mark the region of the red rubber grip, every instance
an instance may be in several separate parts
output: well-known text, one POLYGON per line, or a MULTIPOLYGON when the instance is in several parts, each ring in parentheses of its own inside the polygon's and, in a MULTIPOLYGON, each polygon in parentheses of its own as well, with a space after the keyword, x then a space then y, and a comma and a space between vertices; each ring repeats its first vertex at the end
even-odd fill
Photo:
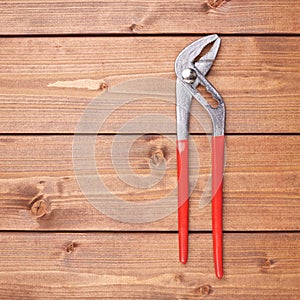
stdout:
POLYGON ((214 262, 216 275, 220 280, 223 275, 223 266, 222 259, 223 254, 222 235, 222 205, 223 183, 224 154, 224 136, 213 136, 212 139, 212 220, 213 242, 214 262))
POLYGON ((187 261, 188 257, 188 228, 189 206, 189 191, 188 184, 189 186, 188 175, 188 140, 177 140, 177 167, 178 189, 178 227, 179 249, 179 258, 184 265, 187 261))

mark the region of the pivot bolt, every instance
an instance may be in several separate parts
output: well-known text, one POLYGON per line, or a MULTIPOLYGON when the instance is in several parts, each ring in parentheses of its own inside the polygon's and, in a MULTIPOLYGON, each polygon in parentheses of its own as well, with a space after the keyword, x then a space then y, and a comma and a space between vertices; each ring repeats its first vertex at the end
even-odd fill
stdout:
POLYGON ((187 68, 188 69, 184 69, 182 72, 183 81, 187 83, 191 83, 190 84, 194 83, 197 77, 197 75, 195 71, 193 69, 187 68))

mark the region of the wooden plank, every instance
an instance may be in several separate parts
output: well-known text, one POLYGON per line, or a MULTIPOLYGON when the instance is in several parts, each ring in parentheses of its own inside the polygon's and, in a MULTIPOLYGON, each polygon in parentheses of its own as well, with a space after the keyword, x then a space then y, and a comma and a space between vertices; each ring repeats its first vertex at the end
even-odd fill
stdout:
MULTIPOLYGON (((169 132, 175 132, 175 94, 172 81, 175 77, 173 68, 175 59, 181 49, 198 37, 154 37, 132 38, 115 37, 111 38, 67 38, 1 39, 0 58, 0 112, 1 116, 0 133, 73 133, 85 108, 97 95, 101 114, 106 117, 110 114, 100 132, 119 132, 124 124, 137 117, 141 118, 141 126, 130 130, 139 133, 146 126, 150 132, 149 120, 143 121, 143 114, 158 114, 163 117, 156 122, 159 128, 163 128, 169 132), (129 103, 119 106, 119 96, 107 99, 101 94, 107 85, 111 94, 116 88, 116 84, 123 82, 126 88, 130 79, 152 78, 146 85, 153 88, 147 91, 149 99, 142 95, 135 95, 136 99, 128 95, 129 103), (160 123, 165 117, 170 117, 169 127, 160 123), (159 82, 153 85, 153 76, 159 82), (165 83, 164 79, 171 82, 165 83)), ((224 37, 219 55, 208 77, 222 94, 226 103, 227 114, 226 133, 298 133, 300 126, 300 72, 299 38, 295 37, 224 37)), ((198 104, 194 102, 192 110, 193 115, 202 120, 204 115, 198 104)), ((191 125, 191 132, 203 132, 203 128, 193 118, 191 125)), ((97 124, 101 118, 99 112, 90 120, 91 124, 97 124)), ((131 85, 132 92, 142 93, 140 85, 131 85)))
POLYGON ((113 34, 117 33, 128 34, 152 34, 163 33, 167 34, 184 33, 209 33, 213 32, 226 33, 289 33, 293 34, 300 33, 299 14, 300 7, 298 0, 290 0, 284 1, 274 0, 270 3, 258 0, 250 0, 246 1, 240 0, 231 1, 221 0, 182 1, 178 0, 162 1, 155 0, 149 1, 141 0, 129 1, 122 0, 117 2, 110 0, 103 1, 93 0, 86 1, 78 0, 55 1, 37 0, 25 0, 21 1, 9 0, 0 3, 0 34, 12 35, 41 34, 113 34))
MULTIPOLYGON (((72 136, 2 136, 0 140, 2 156, 0 166, 0 207, 1 211, 0 230, 159 230, 177 230, 176 169, 175 136, 144 135, 140 136, 113 136, 105 135, 98 137, 95 154, 98 174, 91 176, 79 174, 77 180, 89 179, 87 196, 95 205, 95 199, 102 200, 109 208, 104 211, 104 205, 100 206, 101 213, 94 207, 82 193, 76 180, 72 159, 72 136), (150 213, 158 220, 141 224, 132 224, 139 204, 146 202, 154 205, 150 213), (122 205, 131 203, 129 210, 119 207, 113 210, 113 201, 118 196, 122 205), (107 187, 100 189, 100 182, 95 184, 99 190, 93 189, 92 179, 99 177, 107 187), (144 187, 139 181, 144 176, 154 186, 144 187), (130 171, 137 175, 133 180, 129 178, 130 171), (111 219, 112 214, 117 220, 111 219), (163 203, 162 197, 167 197, 163 203)), ((300 156, 299 152, 300 136, 228 136, 224 188, 224 229, 241 231, 262 230, 299 230, 300 218, 300 156)), ((210 142, 205 136, 192 136, 190 154, 190 179, 191 189, 190 230, 211 230, 210 205, 205 201, 210 200, 209 180, 210 168, 210 142)), ((82 164, 89 165, 89 160, 83 147, 82 164)), ((144 210, 142 220, 147 220, 144 210)), ((81 146, 87 142, 81 139, 81 146)))
POLYGON ((299 233, 287 234, 224 234, 224 261, 225 275, 223 280, 216 279, 213 268, 211 234, 190 234, 190 258, 186 266, 178 263, 177 234, 140 234, 70 233, 0 233, 0 259, 1 263, 0 282, 0 292, 2 298, 51 299, 190 299, 198 299, 205 296, 216 299, 298 299, 299 293, 300 268, 299 233))

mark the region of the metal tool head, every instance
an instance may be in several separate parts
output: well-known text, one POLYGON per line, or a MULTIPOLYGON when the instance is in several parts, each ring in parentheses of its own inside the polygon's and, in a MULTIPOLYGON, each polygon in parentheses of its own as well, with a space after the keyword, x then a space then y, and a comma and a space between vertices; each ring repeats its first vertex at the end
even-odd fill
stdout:
POLYGON ((208 73, 217 55, 220 45, 221 40, 216 33, 202 38, 194 42, 181 51, 177 58, 175 62, 175 70, 176 74, 179 79, 183 79, 184 72, 188 72, 185 70, 196 68, 204 77, 208 73), (205 55, 201 57, 197 61, 197 59, 205 47, 213 42, 212 47, 205 55))
POLYGON ((177 130, 179 137, 186 137, 188 133, 189 111, 192 98, 194 98, 204 107, 211 117, 213 124, 213 135, 217 136, 224 135, 225 109, 224 103, 222 97, 212 84, 205 77, 212 66, 218 52, 220 46, 221 40, 216 34, 213 34, 200 39, 194 42, 181 51, 175 62, 175 71, 177 76, 176 87, 177 122, 177 130), (217 107, 211 106, 207 100, 201 95, 197 89, 199 84, 205 87, 208 92, 212 95, 213 99, 217 101, 218 105, 217 107), (204 48, 211 43, 213 43, 209 51, 201 57, 200 55, 204 48))

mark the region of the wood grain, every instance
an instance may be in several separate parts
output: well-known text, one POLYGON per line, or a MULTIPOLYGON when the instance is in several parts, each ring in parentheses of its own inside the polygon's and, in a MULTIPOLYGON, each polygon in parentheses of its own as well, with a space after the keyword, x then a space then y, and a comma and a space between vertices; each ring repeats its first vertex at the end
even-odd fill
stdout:
MULTIPOLYGON (((177 213, 175 136, 140 135, 134 136, 98 136, 95 153, 98 174, 91 176, 88 166, 76 179, 89 179, 87 197, 95 203, 97 199, 107 205, 112 205, 114 197, 118 197, 122 203, 132 203, 132 210, 114 209, 109 206, 108 212, 111 217, 117 210, 117 216, 129 218, 127 223, 114 220, 95 209, 82 193, 76 180, 72 160, 72 136, 1 136, 0 143, 2 156, 0 167, 0 207, 2 214, 0 221, 0 230, 156 230, 164 231, 177 230, 177 213), (151 210, 157 221, 140 224, 129 224, 135 220, 136 205, 146 202, 154 205, 151 210), (100 177, 106 188, 99 189, 100 182, 93 185, 93 178, 100 177), (155 181, 145 189, 139 181, 142 177, 147 183, 155 181), (166 197, 166 202, 153 202, 166 197), (135 176, 130 180, 130 171, 135 176)), ((224 229, 240 231, 265 230, 299 230, 300 218, 300 169, 300 136, 248 136, 228 136, 224 188, 224 229)), ((191 136, 190 163, 190 177, 191 191, 190 226, 192 231, 211 230, 211 206, 205 203, 210 200, 210 188, 205 185, 209 184, 210 164, 210 144, 206 136, 191 136)), ((86 155, 87 151, 83 148, 82 157, 77 155, 87 167, 90 160, 86 155)), ((80 146, 87 144, 87 139, 81 139, 80 146)), ((100 205, 102 213, 104 205, 100 205)))
MULTIPOLYGON (((175 98, 172 80, 174 79, 174 61, 180 50, 198 37, 126 37, 115 37, 111 38, 51 38, 1 39, 0 58, 0 112, 2 120, 0 124, 0 133, 73 133, 82 114, 91 100, 98 96, 98 112, 90 120, 91 124, 95 124, 111 114, 102 127, 100 132, 119 132, 126 123, 135 118, 141 118, 141 126, 126 131, 139 133, 142 128, 148 128, 148 132, 154 132, 147 119, 143 120, 143 115, 152 114, 159 114, 162 118, 156 122, 158 128, 162 128, 168 132, 175 132, 175 98), (127 96, 128 103, 119 104, 119 94, 110 94, 117 91, 116 85, 123 82, 127 93, 137 93, 127 96), (153 88, 141 90, 141 84, 129 85, 128 80, 150 78, 147 85, 153 88), (108 97, 101 94, 108 85, 110 93, 108 97), (168 117, 172 120, 167 127, 161 122, 168 117)), ((299 38, 294 37, 223 37, 220 52, 208 77, 216 86, 224 98, 227 112, 226 133, 298 133, 300 126, 300 72, 299 38)), ((193 103, 192 112, 197 118, 202 120, 204 115, 197 103, 193 103)), ((203 128, 193 118, 191 125, 191 132, 203 132, 203 128)))
POLYGON ((212 299, 298 299, 299 293, 300 268, 299 233, 287 234, 224 234, 224 263, 225 275, 223 280, 215 279, 212 257, 211 234, 190 234, 190 260, 185 267, 178 262, 177 234, 160 234, 86 233, 82 234, 74 233, 1 233, 0 235, 0 260, 1 264, 0 281, 1 298, 52 299, 120 299, 197 299, 207 296, 212 299))
POLYGON ((300 9, 299 1, 223 0, 180 1, 144 0, 119 1, 79 0, 9 0, 0 2, 0 213, 0 299, 203 299, 299 299, 300 265, 300 134, 300 59, 299 51, 300 9), (209 138, 203 134, 211 131, 210 119, 198 104, 193 100, 190 131, 190 213, 189 262, 185 265, 179 264, 178 257, 176 170, 174 61, 180 50, 203 35, 215 32, 221 34, 222 44, 217 59, 208 77, 224 97, 227 114, 226 127, 227 145, 224 185, 224 279, 219 280, 214 276, 211 228, 210 187, 211 150, 209 138), (88 144, 95 141, 94 153, 89 156, 88 144), (86 134, 72 136, 75 131, 86 134), (96 137, 85 133, 101 133, 96 137), (83 182, 88 186, 83 192, 83 182))
POLYGON ((21 1, 9 0, 0 3, 0 34, 12 35, 45 34, 146 34, 209 33, 213 32, 226 33, 299 33, 299 2, 295 0, 280 1, 274 0, 270 3, 265 1, 255 0, 244 1, 240 0, 231 1, 221 0, 182 1, 178 0, 165 1, 151 0, 153 1, 137 0, 133 1, 123 0, 117 2, 110 0, 103 1, 93 0, 86 1, 78 0, 56 1, 36 0, 25 0, 21 1))

